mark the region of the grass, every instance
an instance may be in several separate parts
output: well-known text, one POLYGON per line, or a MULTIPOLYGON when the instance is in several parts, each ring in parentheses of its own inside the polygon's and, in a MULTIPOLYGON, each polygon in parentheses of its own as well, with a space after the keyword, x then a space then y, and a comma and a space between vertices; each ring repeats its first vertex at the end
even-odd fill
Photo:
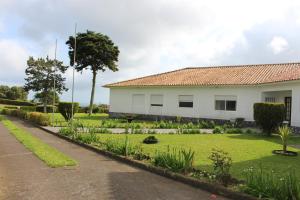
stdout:
POLYGON ((21 142, 25 147, 31 151, 40 159, 45 162, 48 166, 53 167, 71 166, 76 165, 76 161, 54 148, 45 143, 36 137, 35 137, 29 133, 15 125, 14 123, 9 120, 3 118, 2 122, 6 128, 10 131, 11 134, 15 136, 17 140, 21 142))
MULTIPOLYGON (((143 139, 148 136, 146 135, 139 134, 129 135, 130 143, 141 145, 144 151, 154 157, 156 151, 167 151, 167 147, 174 148, 172 147, 191 149, 196 152, 195 157, 195 163, 196 167, 205 170, 211 171, 212 167, 212 163, 208 158, 213 148, 221 149, 229 153, 233 161, 231 172, 235 178, 241 178, 244 169, 251 167, 259 167, 262 163, 262 167, 267 170, 273 170, 279 173, 285 172, 288 168, 295 169, 297 177, 300 177, 300 170, 298 170, 300 163, 300 156, 294 157, 287 157, 279 155, 273 155, 271 150, 278 149, 282 149, 281 141, 278 136, 267 137, 255 135, 239 134, 209 134, 187 135, 167 135, 159 134, 155 135, 160 142, 156 144, 143 144, 143 139)), ((124 139, 124 135, 118 134, 102 134, 98 136, 100 141, 105 141, 108 139, 124 139)), ((300 137, 291 137, 288 144, 300 144, 300 137)), ((300 153, 298 149, 288 147, 288 149, 300 153)))

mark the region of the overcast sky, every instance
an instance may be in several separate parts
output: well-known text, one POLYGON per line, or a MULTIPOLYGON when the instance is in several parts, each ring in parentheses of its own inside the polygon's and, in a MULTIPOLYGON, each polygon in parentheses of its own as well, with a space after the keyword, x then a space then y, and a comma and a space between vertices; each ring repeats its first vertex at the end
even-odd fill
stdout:
MULTIPOLYGON (((183 0, 61 0, 0 0, 0 84, 15 85, 24 85, 26 62, 29 56, 44 57, 48 55, 53 58, 55 41, 58 40, 58 59, 63 60, 65 65, 69 65, 68 50, 65 42, 74 31, 74 23, 78 23, 78 31, 83 32, 88 29, 108 35, 120 49, 119 66, 119 71, 114 73, 110 72, 99 73, 97 80, 95 103, 108 103, 109 91, 101 86, 108 83, 190 66, 207 66, 239 64, 294 62, 300 61, 300 0, 183 0)), ((91 71, 86 71, 81 74, 76 74, 75 100, 85 104, 89 103, 91 83, 91 71)), ((66 73, 67 85, 71 89, 71 69, 66 73)), ((68 101, 72 99, 69 92, 62 95, 61 99, 68 101)))

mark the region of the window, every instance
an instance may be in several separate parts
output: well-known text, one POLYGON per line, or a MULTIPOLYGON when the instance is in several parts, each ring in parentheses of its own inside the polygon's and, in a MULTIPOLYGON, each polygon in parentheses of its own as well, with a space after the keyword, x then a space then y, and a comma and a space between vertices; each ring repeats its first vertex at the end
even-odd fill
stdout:
POLYGON ((179 107, 191 107, 192 109, 193 105, 193 95, 179 95, 179 107))
POLYGON ((217 95, 215 97, 215 110, 234 111, 236 111, 236 96, 217 95))
POLYGON ((265 102, 274 103, 276 102, 276 98, 274 97, 265 97, 265 102))
POLYGON ((153 106, 158 107, 162 107, 163 105, 163 95, 151 95, 150 98, 150 105, 153 106))

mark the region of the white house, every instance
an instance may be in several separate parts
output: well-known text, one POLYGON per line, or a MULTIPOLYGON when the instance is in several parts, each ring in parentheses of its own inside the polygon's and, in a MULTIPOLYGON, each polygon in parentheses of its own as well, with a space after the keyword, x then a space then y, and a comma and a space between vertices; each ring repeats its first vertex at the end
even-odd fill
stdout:
POLYGON ((300 63, 285 63, 281 64, 270 64, 231 66, 208 67, 193 67, 144 77, 110 84, 105 85, 104 87, 110 88, 110 116, 116 116, 126 113, 131 113, 144 115, 152 117, 158 116, 165 117, 180 116, 190 118, 212 119, 223 120, 231 120, 237 118, 243 118, 249 122, 253 122, 253 104, 257 102, 281 102, 286 104, 286 120, 290 122, 291 126, 300 127, 300 63))

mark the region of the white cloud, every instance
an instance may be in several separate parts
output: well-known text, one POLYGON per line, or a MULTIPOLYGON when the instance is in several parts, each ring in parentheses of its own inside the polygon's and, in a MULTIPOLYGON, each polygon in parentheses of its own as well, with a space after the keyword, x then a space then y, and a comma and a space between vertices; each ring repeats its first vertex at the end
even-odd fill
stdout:
POLYGON ((288 45, 289 45, 287 41, 284 37, 278 36, 274 36, 271 41, 270 44, 269 44, 274 54, 278 54, 288 49, 288 45))

